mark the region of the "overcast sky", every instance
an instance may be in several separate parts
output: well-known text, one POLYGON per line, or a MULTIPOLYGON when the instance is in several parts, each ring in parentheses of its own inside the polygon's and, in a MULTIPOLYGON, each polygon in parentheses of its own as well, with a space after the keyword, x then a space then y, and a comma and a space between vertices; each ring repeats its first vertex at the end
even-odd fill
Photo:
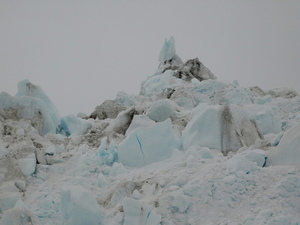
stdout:
POLYGON ((158 56, 165 39, 174 36, 176 44, 176 51, 183 61, 197 57, 222 81, 231 82, 237 79, 241 86, 247 87, 257 85, 265 89, 280 87, 292 87, 300 93, 300 0, 253 0, 249 1, 237 0, 216 1, 188 0, 150 0, 109 1, 99 0, 73 1, 37 0, 0 0, 0 91, 5 91, 14 96, 17 91, 17 82, 23 79, 28 79, 33 83, 42 87, 59 110, 61 115, 74 114, 81 112, 89 114, 106 99, 114 99, 118 91, 122 90, 131 94, 139 94, 140 82, 155 71, 158 65, 158 56))

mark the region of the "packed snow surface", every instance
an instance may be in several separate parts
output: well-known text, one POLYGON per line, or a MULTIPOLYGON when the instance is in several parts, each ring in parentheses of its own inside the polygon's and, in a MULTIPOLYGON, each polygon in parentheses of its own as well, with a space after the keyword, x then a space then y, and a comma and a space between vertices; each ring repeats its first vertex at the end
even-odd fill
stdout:
POLYGON ((4 92, 0 93, 0 225, 184 225, 244 224, 249 225, 265 224, 270 225, 296 225, 300 223, 300 98, 295 91, 288 89, 280 89, 265 91, 257 87, 246 88, 240 87, 237 81, 227 83, 220 81, 196 58, 183 63, 175 51, 175 42, 173 38, 165 41, 159 57, 159 67, 153 75, 149 76, 142 82, 140 95, 130 95, 120 91, 114 100, 107 100, 100 105, 88 116, 81 114, 60 117, 54 105, 41 88, 26 80, 19 83, 19 90, 15 98, 4 92))

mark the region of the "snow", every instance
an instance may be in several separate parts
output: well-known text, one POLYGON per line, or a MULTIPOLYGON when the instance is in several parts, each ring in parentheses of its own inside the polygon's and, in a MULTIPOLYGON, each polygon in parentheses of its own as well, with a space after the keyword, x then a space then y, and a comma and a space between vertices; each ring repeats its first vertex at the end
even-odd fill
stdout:
POLYGON ((201 72, 204 66, 198 59, 192 59, 183 64, 176 54, 172 37, 164 46, 161 54, 162 60, 157 71, 142 83, 140 95, 130 95, 120 91, 114 100, 107 100, 89 116, 66 116, 61 118, 41 88, 26 81, 20 82, 18 96, 13 97, 3 92, 0 95, 0 224, 9 225, 21 224, 42 225, 81 224, 134 225, 185 224, 189 225, 214 224, 245 224, 249 225, 264 224, 272 225, 277 224, 300 224, 300 158, 299 154, 300 124, 300 97, 293 91, 286 89, 264 91, 257 87, 244 88, 235 81, 229 84, 217 80, 212 73, 207 74, 208 69, 201 72))

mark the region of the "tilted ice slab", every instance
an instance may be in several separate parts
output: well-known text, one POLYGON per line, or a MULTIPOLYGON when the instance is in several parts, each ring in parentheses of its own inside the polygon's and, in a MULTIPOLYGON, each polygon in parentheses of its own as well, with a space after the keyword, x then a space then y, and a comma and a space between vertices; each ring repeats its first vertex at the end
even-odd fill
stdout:
POLYGON ((182 134, 183 149, 187 149, 192 146, 202 146, 220 150, 225 154, 230 151, 237 150, 242 147, 254 144, 255 140, 263 137, 258 128, 255 121, 251 119, 243 107, 235 105, 226 106, 201 104, 196 109, 196 113, 191 121, 187 125, 182 134))
POLYGON ((180 149, 180 143, 177 139, 172 128, 172 124, 170 119, 167 119, 166 121, 158 123, 146 128, 138 128, 130 133, 120 144, 118 150, 118 157, 119 161, 125 165, 135 167, 139 167, 150 164, 155 162, 159 162, 171 157, 174 149, 180 149))

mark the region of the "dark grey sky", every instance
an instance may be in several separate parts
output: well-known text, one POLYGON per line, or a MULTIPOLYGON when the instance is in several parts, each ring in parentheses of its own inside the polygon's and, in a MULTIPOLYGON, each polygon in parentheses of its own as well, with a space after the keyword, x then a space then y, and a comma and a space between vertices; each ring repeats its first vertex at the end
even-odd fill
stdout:
POLYGON ((76 1, 0 0, 0 90, 14 95, 17 90, 17 82, 26 78, 42 87, 55 104, 62 115, 80 112, 91 113, 95 107, 107 99, 114 99, 119 90, 138 95, 141 81, 154 72, 158 65, 158 55, 165 39, 174 36, 178 55, 185 61, 191 58, 198 57, 220 80, 230 82, 237 79, 242 86, 260 86, 265 89, 280 87, 291 87, 300 92, 300 42, 300 1, 292 0, 285 1, 281 0, 234 0, 218 1, 214 0, 200 1, 153 0, 107 1, 96 0, 76 1))

